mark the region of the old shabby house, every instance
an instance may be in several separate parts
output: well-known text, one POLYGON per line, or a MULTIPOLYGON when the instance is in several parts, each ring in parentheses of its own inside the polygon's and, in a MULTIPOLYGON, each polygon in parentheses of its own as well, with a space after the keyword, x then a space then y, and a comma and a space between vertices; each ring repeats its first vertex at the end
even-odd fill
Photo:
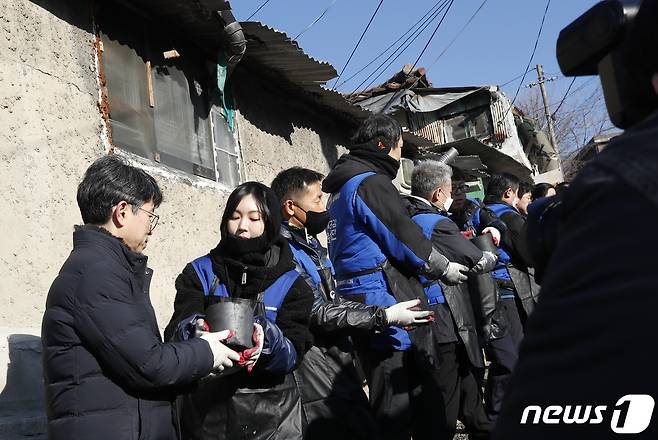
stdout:
POLYGON ((49 286, 70 250, 73 225, 81 222, 75 196, 77 185, 89 163, 104 154, 120 154, 153 174, 163 188, 165 200, 158 212, 161 219, 147 250, 154 273, 151 294, 160 325, 165 325, 172 310, 175 278, 188 261, 208 251, 219 239, 219 221, 225 199, 234 186, 249 179, 269 183, 278 171, 296 164, 326 172, 339 155, 361 111, 347 103, 342 96, 320 86, 337 75, 333 66, 310 57, 286 35, 259 23, 232 23, 225 1, 93 1, 18 0, 4 3, 0 17, 0 185, 8 203, 0 227, 4 231, 0 255, 0 437, 43 436, 44 426, 40 364, 40 323, 49 286), (247 48, 240 60, 241 46, 247 48))

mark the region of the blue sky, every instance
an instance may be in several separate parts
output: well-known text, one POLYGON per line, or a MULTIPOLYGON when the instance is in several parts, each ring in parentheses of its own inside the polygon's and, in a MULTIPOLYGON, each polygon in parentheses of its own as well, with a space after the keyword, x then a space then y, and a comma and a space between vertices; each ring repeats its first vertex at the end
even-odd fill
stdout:
MULTIPOLYGON (((488 0, 476 17, 451 47, 427 73, 436 87, 494 84, 502 84, 523 73, 532 49, 546 4, 545 0, 488 0)), ((329 61, 339 72, 380 0, 336 0, 323 19, 300 37, 298 41, 305 52, 318 59, 329 61)), ((392 43, 437 2, 428 0, 409 2, 384 0, 382 7, 341 79, 346 79, 392 43)), ((593 0, 552 0, 532 65, 542 63, 547 76, 559 76, 548 87, 550 101, 558 101, 571 81, 561 76, 555 54, 555 44, 560 30, 597 2, 593 0)), ((254 18, 294 37, 323 12, 334 0, 271 0, 254 18)), ((456 0, 447 16, 418 65, 429 66, 456 35, 483 0, 456 0)), ((414 63, 438 21, 437 18, 392 66, 381 73, 375 84, 381 83, 401 68, 404 63, 414 63)), ((238 20, 246 20, 265 0, 234 1, 232 5, 238 20)), ((377 66, 378 62, 360 76, 338 88, 344 92, 353 90, 363 78, 377 66)), ((521 79, 502 87, 504 91, 512 98, 521 79)), ((536 72, 530 71, 525 80, 525 84, 536 80, 536 72)), ((573 88, 585 82, 586 78, 577 80, 573 88)), ((590 86, 595 87, 598 81, 589 81, 590 86)))

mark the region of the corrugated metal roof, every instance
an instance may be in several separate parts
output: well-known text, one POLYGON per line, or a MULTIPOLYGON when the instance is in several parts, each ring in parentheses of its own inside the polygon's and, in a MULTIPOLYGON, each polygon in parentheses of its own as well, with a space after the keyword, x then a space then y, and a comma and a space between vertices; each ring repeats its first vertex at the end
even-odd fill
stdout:
POLYGON ((117 0, 131 9, 139 11, 143 15, 156 18, 173 31, 211 53, 216 53, 222 45, 222 27, 217 18, 212 15, 211 11, 202 6, 199 1, 181 0, 117 0))
POLYGON ((479 156, 481 161, 487 167, 490 172, 497 173, 507 172, 516 176, 523 180, 531 180, 530 178, 532 171, 524 165, 513 158, 497 149, 485 144, 474 138, 468 138, 428 148, 425 150, 430 152, 439 153, 447 150, 452 147, 456 148, 459 152, 461 156, 479 156))
MULTIPOLYGON (((339 93, 324 87, 327 82, 338 75, 336 70, 330 63, 316 59, 305 53, 298 43, 285 33, 258 22, 240 22, 247 40, 247 49, 241 63, 255 65, 260 71, 274 73, 276 78, 286 81, 287 85, 283 84, 284 88, 299 92, 313 103, 322 106, 331 114, 345 117, 353 123, 368 117, 369 112, 351 104, 339 93)), ((202 3, 213 3, 206 0, 199 1, 179 0, 117 0, 122 4, 145 15, 155 17, 182 37, 195 44, 210 54, 216 54, 223 46, 222 28, 216 17, 202 3)))
POLYGON ((247 50, 242 62, 253 63, 275 72, 277 76, 297 86, 300 91, 314 104, 324 107, 331 113, 345 117, 354 123, 369 116, 370 112, 348 102, 342 94, 326 88, 325 84, 337 75, 336 69, 327 62, 318 60, 305 53, 302 48, 285 33, 277 30, 258 22, 240 22, 247 39, 247 50))
POLYGON ((286 33, 274 29, 259 22, 240 22, 247 39, 247 49, 244 59, 253 61, 280 72, 283 77, 297 84, 323 84, 338 75, 335 68, 327 62, 317 60, 304 52, 299 46, 297 42, 292 40, 286 33))

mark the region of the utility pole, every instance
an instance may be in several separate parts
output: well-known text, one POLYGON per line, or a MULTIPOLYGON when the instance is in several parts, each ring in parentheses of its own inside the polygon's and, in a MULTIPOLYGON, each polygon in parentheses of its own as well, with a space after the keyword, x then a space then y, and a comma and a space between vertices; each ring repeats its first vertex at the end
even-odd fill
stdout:
POLYGON ((544 76, 543 67, 540 63, 536 67, 538 78, 538 84, 540 88, 543 100, 545 115, 547 122, 550 140, 555 152, 557 153, 559 152, 558 147, 555 136, 553 121, 550 110, 548 98, 547 93, 545 87, 545 82, 547 81, 544 76))
POLYGON ((529 84, 525 87, 533 87, 538 85, 541 91, 543 102, 545 115, 547 123, 550 141, 551 144, 555 153, 550 155, 551 159, 557 159, 558 163, 558 169, 562 175, 562 167, 560 158, 559 149, 555 136, 555 132, 547 94, 545 86, 546 82, 557 80, 557 77, 545 78, 542 65, 537 63, 536 67, 538 78, 538 82, 529 84))

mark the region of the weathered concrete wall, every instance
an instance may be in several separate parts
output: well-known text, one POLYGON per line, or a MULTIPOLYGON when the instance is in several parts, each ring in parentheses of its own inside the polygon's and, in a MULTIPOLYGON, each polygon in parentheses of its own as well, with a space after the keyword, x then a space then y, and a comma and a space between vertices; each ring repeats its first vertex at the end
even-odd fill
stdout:
POLYGON ((70 250, 72 226, 81 220, 75 200, 75 188, 80 177, 91 161, 104 152, 99 140, 100 118, 96 106, 98 91, 95 70, 91 13, 85 2, 33 2, 25 0, 2 0, 0 7, 0 188, 5 200, 5 214, 0 219, 2 242, 0 246, 0 391, 0 437, 10 439, 26 437, 44 439, 45 423, 41 369, 39 328, 48 288, 70 250))
POLYGON ((92 160, 103 153, 99 138, 99 114, 96 108, 98 92, 96 80, 89 9, 81 2, 48 2, 47 7, 25 0, 11 1, 3 0, 0 14, 0 187, 8 205, 0 221, 0 228, 3 232, 3 244, 0 248, 0 319, 4 326, 38 325, 48 287, 70 250, 72 226, 79 221, 74 189, 81 175, 92 160))
MULTIPOLYGON (((0 410, 22 402, 38 402, 33 408, 41 408, 42 388, 40 384, 39 343, 32 335, 38 336, 48 288, 71 249, 73 226, 81 221, 75 198, 76 188, 85 170, 93 160, 106 153, 108 145, 101 140, 102 120, 97 107, 98 95, 92 16, 88 2, 81 0, 1 0, 0 5, 0 189, 8 203, 0 222, 3 237, 0 253, 0 410)), ((275 86, 264 85, 242 68, 243 77, 235 81, 236 99, 241 112, 237 115, 245 178, 269 183, 280 170, 296 164, 325 172, 343 151, 345 129, 334 123, 331 117, 318 115, 318 111, 282 92, 275 86)), ((162 217, 146 251, 154 276, 151 287, 151 296, 161 328, 166 325, 173 309, 174 281, 186 263, 215 246, 219 238, 219 222, 224 203, 230 189, 209 180, 187 175, 141 158, 123 154, 154 175, 162 187, 166 199, 157 213, 162 217)))
POLYGON ((237 105, 239 109, 239 132, 247 179, 264 181, 267 185, 278 172, 292 166, 299 166, 314 169, 325 174, 344 151, 350 130, 327 114, 323 115, 321 110, 311 107, 298 98, 291 98, 290 93, 285 92, 276 81, 259 79, 246 68, 237 68, 235 74, 234 90, 237 97, 237 105))

